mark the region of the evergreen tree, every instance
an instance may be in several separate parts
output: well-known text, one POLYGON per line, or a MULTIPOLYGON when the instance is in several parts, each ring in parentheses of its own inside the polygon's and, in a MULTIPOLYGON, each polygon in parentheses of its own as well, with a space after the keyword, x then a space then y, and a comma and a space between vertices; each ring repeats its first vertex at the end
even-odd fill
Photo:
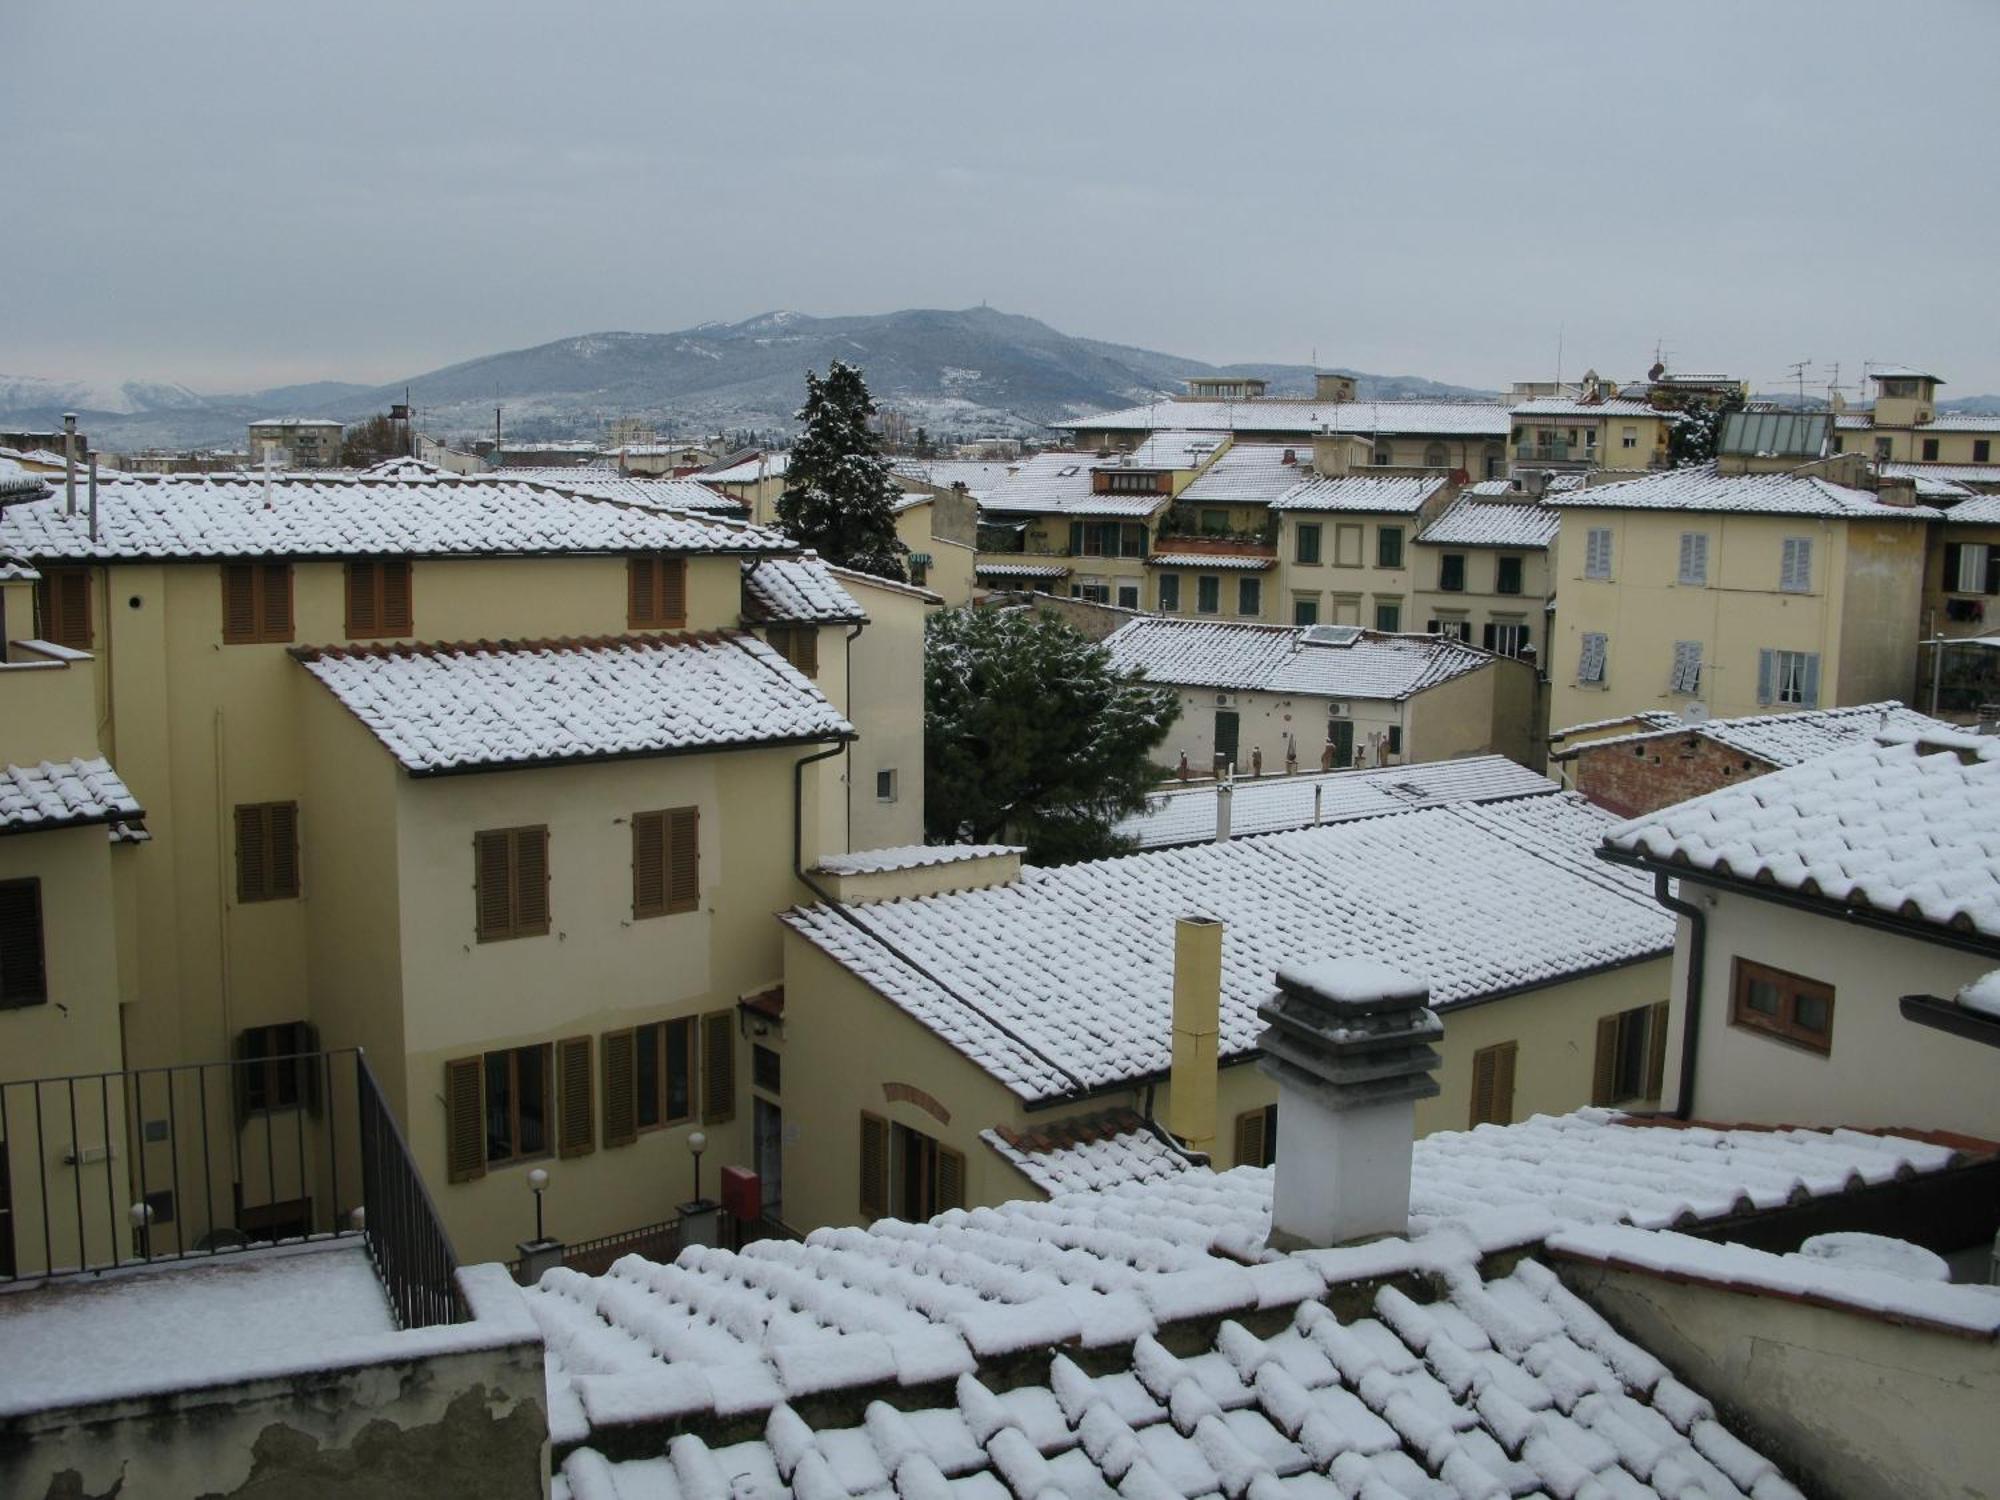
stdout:
POLYGON ((926 837, 934 842, 1002 840, 1026 845, 1031 863, 1055 864, 1119 853, 1130 845, 1113 831, 1117 820, 1141 809, 1156 775, 1149 758, 1181 712, 1173 689, 1147 684, 1112 667, 1109 652, 1048 611, 967 607, 935 613, 927 623, 925 681, 926 837))
POLYGON ((1733 393, 1718 400, 1695 392, 1687 396, 1668 400, 1668 407, 1676 412, 1668 436, 1669 467, 1678 468, 1704 464, 1713 460, 1717 454, 1724 417, 1730 412, 1743 409, 1743 398, 1733 393))
POLYGON ((402 427, 385 414, 376 414, 364 422, 346 429, 343 434, 339 457, 340 466, 351 468, 365 468, 389 458, 405 456, 406 441, 402 427))
POLYGON ((896 536, 893 505, 898 492, 888 464, 867 424, 876 409, 858 369, 835 359, 824 378, 808 369, 806 405, 796 414, 805 429, 790 453, 785 489, 777 503, 777 516, 789 535, 833 563, 897 580, 906 580, 905 547, 896 536))

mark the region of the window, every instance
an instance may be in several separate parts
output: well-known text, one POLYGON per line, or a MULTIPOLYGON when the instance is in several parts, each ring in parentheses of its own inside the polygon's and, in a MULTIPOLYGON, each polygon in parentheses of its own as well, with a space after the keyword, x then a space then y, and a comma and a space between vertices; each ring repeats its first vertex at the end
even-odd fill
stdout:
POLYGON ((548 832, 546 826, 536 826, 475 833, 476 925, 478 942, 489 942, 547 934, 549 927, 548 832))
POLYGON ((1664 1079, 1664 1058, 1667 1035, 1668 1005, 1664 1002, 1634 1008, 1601 1018, 1597 1026, 1592 1101, 1596 1106, 1611 1106, 1636 1100, 1661 1098, 1664 1079))
POLYGON ((1935 462, 1939 456, 1939 440, 1935 438, 1924 438, 1921 444, 1921 460, 1927 462, 1935 462))
POLYGON ((1364 529, 1361 525, 1338 524, 1335 528, 1335 565, 1342 567, 1358 567, 1362 565, 1362 552, 1364 529))
POLYGON ((1530 648, 1530 626, 1524 622, 1489 621, 1483 628, 1482 643, 1486 650, 1512 657, 1522 657, 1530 648))
POLYGON ((1255 577, 1239 578, 1237 611, 1240 616, 1255 617, 1261 613, 1261 580, 1255 577))
POLYGON ((1172 573, 1162 573, 1158 580, 1158 608, 1163 612, 1178 612, 1180 608, 1180 576, 1172 573))
POLYGON ((1310 626, 1318 622, 1319 612, 1318 598, 1314 597, 1295 597, 1293 603, 1293 625, 1298 626, 1310 626))
POLYGON ((1402 727, 1398 725, 1390 725, 1387 730, 1386 748, 1389 754, 1399 754, 1402 749, 1402 727))
POLYGON ((49 998, 46 970, 39 878, 0 881, 0 1009, 17 1008, 46 1003, 49 998))
POLYGON ((1212 535, 1224 535, 1230 531, 1228 511, 1220 509, 1203 509, 1200 513, 1200 528, 1202 533, 1212 535))
POLYGON ((1700 692, 1702 657, 1702 643, 1698 641, 1676 641, 1674 645, 1673 663, 1670 675, 1669 691, 1678 694, 1694 695, 1700 692))
POLYGON ((1812 540, 1808 538, 1786 538, 1783 543, 1779 586, 1781 591, 1794 592, 1810 592, 1812 587, 1812 540))
POLYGON ((1158 476, 1152 473, 1127 471, 1123 472, 1112 472, 1105 474, 1107 492, 1126 493, 1152 493, 1158 489, 1158 476))
POLYGON ((1758 700, 1759 704, 1772 704, 1810 708, 1816 707, 1819 682, 1819 655, 1814 653, 1766 649, 1759 652, 1758 700))
POLYGON ((911 553, 906 560, 909 581, 914 587, 926 587, 931 560, 929 554, 911 553))
POLYGON ((1087 602, 1102 604, 1108 604, 1110 599, 1109 587, 1101 582, 1089 582, 1071 585, 1071 597, 1087 602))
POLYGON ((1636 449, 1638 445, 1638 429, 1633 425, 1625 425, 1621 431, 1621 447, 1626 450, 1636 449))
POLYGON ((488 1167, 548 1155, 552 1084, 552 1047, 544 1043, 452 1060, 446 1063, 447 1159, 449 1181, 462 1182, 483 1176, 488 1167))
POLYGON ((1423 466, 1427 468, 1440 469, 1448 466, 1448 457, 1445 445, 1441 443, 1430 443, 1424 450, 1423 466))
POLYGON ((1984 464, 1990 462, 1991 448, 1990 439, 1980 438, 1974 440, 1972 444, 1972 461, 1977 464, 1984 464))
POLYGON ((231 563, 222 565, 223 626, 221 635, 225 644, 289 642, 293 637, 292 575, 289 564, 281 563, 231 563))
POLYGON ((639 919, 698 910, 700 903, 699 856, 699 812, 695 806, 633 814, 632 823, 633 917, 639 919))
POLYGON ((1219 614, 1219 578, 1213 575, 1202 575, 1197 577, 1197 612, 1201 614, 1219 614))
POLYGON ((352 559, 346 566, 346 633, 349 638, 409 636, 413 633, 412 588, 412 565, 408 558, 352 559))
POLYGON ((1608 647, 1608 636, 1600 632, 1586 632, 1582 634, 1577 681, 1583 684, 1602 684, 1606 679, 1608 647))
POLYGON ((782 626, 778 625, 767 626, 765 632, 767 643, 798 671, 809 678, 817 677, 819 629, 816 624, 782 626))
POLYGON ((1944 546, 1943 588, 1950 592, 1988 594, 2000 593, 2000 547, 1982 543, 1954 544, 1944 546))
POLYGON ((1393 464, 1393 454, 1391 448, 1387 446, 1376 447, 1373 453, 1373 464, 1380 466, 1387 466, 1393 464))
POLYGON ((1397 569, 1403 565, 1403 528, 1396 526, 1383 526, 1378 529, 1378 566, 1387 569, 1397 569))
POLYGON ((628 558, 628 629, 680 628, 686 624, 686 562, 680 557, 653 554, 628 558))
POLYGON ((1682 532, 1680 536, 1677 582, 1683 586, 1706 587, 1708 579, 1708 534, 1700 532, 1682 532))
POLYGON ((1590 579, 1609 579, 1612 575, 1613 545, 1613 531, 1609 528, 1590 528, 1587 534, 1586 545, 1585 578, 1590 579))
POLYGON ((632 1028, 634 1062, 633 1087, 635 1129, 645 1131, 688 1122, 694 1118, 696 1021, 692 1016, 632 1028))
POLYGON ((37 632, 40 638, 54 644, 78 650, 89 650, 92 646, 92 624, 89 571, 83 568, 42 568, 36 591, 37 632))
POLYGON ((238 904, 297 898, 300 892, 296 802, 238 805, 234 810, 237 879, 236 892, 238 904))
POLYGON ((246 1029, 237 1036, 234 1073, 239 1120, 258 1113, 307 1105, 317 1110, 320 1077, 318 1059, 305 1055, 319 1052, 316 1030, 306 1022, 289 1022, 246 1029))
POLYGON ((1874 442, 1875 456, 1877 460, 1889 460, 1892 456, 1892 439, 1885 436, 1876 438, 1874 442))
POLYGON ((892 803, 897 800, 896 773, 894 769, 877 770, 875 781, 876 800, 882 803, 892 803))
POLYGON ((1466 558, 1464 554, 1445 553, 1440 558, 1439 587, 1441 591, 1462 592, 1466 585, 1466 558))
POLYGON ((1234 1139, 1234 1166, 1268 1167, 1275 1163, 1277 1144, 1277 1104, 1241 1113, 1236 1117, 1234 1139))
POLYGON ((1317 523, 1300 523, 1296 529, 1296 562, 1302 565, 1318 565, 1321 560, 1321 542, 1322 526, 1317 523))
POLYGON ((1496 560, 1496 593, 1504 595, 1520 595, 1523 585, 1523 560, 1519 556, 1501 555, 1496 560))
POLYGON ((1380 632, 1393 633, 1400 631, 1400 602, 1378 602, 1375 606, 1375 629, 1380 632))
POLYGON ((1469 643, 1471 631, 1469 617, 1435 617, 1427 623, 1427 633, 1444 638, 1469 643))
POLYGON ((944 1146, 926 1133, 898 1123, 891 1128, 892 1175, 890 1201, 892 1215, 910 1222, 921 1222, 943 1212, 964 1206, 965 1166, 963 1154, 944 1146))
POLYGON ((1598 429, 1594 426, 1583 429, 1583 442, 1586 449, 1593 455, 1598 441, 1598 429))
POLYGON ((1117 603, 1120 608, 1135 610, 1140 607, 1140 589, 1137 583, 1131 584, 1119 584, 1117 592, 1117 603))
POLYGON ((752 1045, 752 1083, 759 1089, 775 1095, 781 1093, 782 1066, 781 1055, 773 1049, 758 1045, 752 1045))
POLYGON ((1833 985, 1742 959, 1735 960, 1732 983, 1732 1023, 1763 1032, 1820 1053, 1829 1053, 1835 994, 1833 985))
POLYGON ((1474 1053, 1469 1126, 1474 1127, 1484 1123, 1512 1124, 1515 1069, 1519 1044, 1509 1041, 1480 1049, 1474 1053))

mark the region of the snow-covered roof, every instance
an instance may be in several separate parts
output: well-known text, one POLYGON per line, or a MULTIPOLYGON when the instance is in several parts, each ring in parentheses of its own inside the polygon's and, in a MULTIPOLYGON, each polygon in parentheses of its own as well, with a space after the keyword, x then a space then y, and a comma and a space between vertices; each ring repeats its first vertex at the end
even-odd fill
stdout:
POLYGON ((499 766, 672 754, 852 736, 854 730, 812 683, 763 642, 737 631, 696 634, 364 647, 295 648, 292 654, 414 774, 439 774, 499 766))
POLYGON ((1957 464, 1891 461, 1879 461, 1875 467, 1884 478, 1933 478, 1959 484, 2000 486, 2000 464, 1957 464))
POLYGON ((1408 400, 1335 402, 1292 398, 1265 397, 1233 401, 1166 401, 1072 418, 1051 425, 1074 431, 1142 431, 1177 429, 1212 432, 1301 434, 1336 433, 1505 439, 1511 431, 1509 408, 1497 402, 1408 400))
MULTIPOLYGON (((33 565, 21 559, 0 556, 0 583, 27 583, 39 581, 41 574, 33 565)), ((0 643, 0 647, 4 647, 4 643, 0 643)))
POLYGON ((1535 397, 1512 406, 1511 415, 1516 418, 1567 417, 1645 417, 1661 420, 1668 415, 1644 401, 1614 397, 1593 401, 1567 396, 1535 397))
MULTIPOLYGON (((1406 811, 1411 808, 1463 802, 1476 803, 1555 793, 1558 785, 1499 754, 1370 769, 1239 779, 1233 784, 1231 823, 1233 837, 1311 826, 1315 820, 1315 794, 1320 823, 1333 823, 1406 811)), ((1148 799, 1145 810, 1121 820, 1116 831, 1143 849, 1212 841, 1216 832, 1216 785, 1209 782, 1155 792, 1148 799)), ((1318 747, 1303 743, 1299 748, 1302 762, 1313 762, 1318 747)))
POLYGON ((0 836, 95 824, 117 824, 144 819, 143 809, 106 759, 95 757, 28 765, 0 765, 0 836))
POLYGON ((1058 579, 1069 575, 1071 570, 1066 566, 1058 564, 1017 564, 982 560, 975 563, 975 573, 997 577, 1011 577, 1037 579, 1058 579))
POLYGON ((892 469, 897 475, 945 488, 961 483, 974 498, 980 498, 1006 478, 1014 464, 1007 461, 899 458, 892 462, 892 469))
POLYGON ((734 484, 745 484, 785 475, 789 462, 789 452, 781 451, 767 453, 704 470, 691 477, 705 483, 734 484))
POLYGON ((0 504, 11 504, 48 496, 54 492, 46 476, 30 472, 11 459, 0 459, 0 504))
POLYGON ((1867 369, 1868 378, 1876 379, 1910 378, 1933 381, 1939 384, 1945 383, 1942 379, 1927 371, 1906 364, 1889 364, 1875 365, 1871 364, 1867 369))
POLYGON ((1266 1248, 1273 1175, 1269 1169, 1197 1170, 908 1223, 888 1220, 729 1250, 688 1248, 669 1266, 629 1256, 598 1278, 560 1267, 520 1294, 547 1341, 551 1432, 569 1499, 710 1494, 1222 1495, 1339 1494, 1362 1497, 1539 1494, 1797 1496, 1770 1462, 1729 1432, 1709 1402, 1607 1322, 1536 1259, 1485 1261, 1584 1222, 1664 1225, 1818 1197, 1950 1166, 1952 1153, 1924 1142, 1838 1131, 1684 1131, 1627 1125, 1605 1110, 1430 1136, 1416 1145, 1409 1236, 1285 1255, 1266 1248), (1422 1304, 1391 1283, 1421 1278, 1439 1290, 1422 1304), (1356 1291, 1335 1314, 1330 1292, 1356 1291))
POLYGON ((430 556, 658 551, 753 553, 795 551, 795 544, 778 532, 712 516, 592 498, 555 486, 526 482, 498 471, 473 477, 439 473, 391 478, 323 473, 265 476, 245 473, 123 476, 100 484, 98 538, 93 542, 85 506, 68 515, 59 497, 0 508, 0 550, 39 559, 198 559, 232 557, 340 557, 361 553, 430 556))
POLYGON ((1979 494, 1961 501, 1943 513, 1946 523, 1990 525, 2000 524, 2000 494, 1979 494))
MULTIPOLYGON (((1663 711, 1652 711, 1632 732, 1582 741, 1555 752, 1556 759, 1570 759, 1583 751, 1662 739, 1698 736, 1783 769, 1819 756, 1873 741, 1884 729, 1913 736, 1956 732, 1958 727, 1889 701, 1851 707, 1814 709, 1707 720, 1697 725, 1663 711)), ((1600 724, 1556 731, 1552 738, 1561 738, 1606 725, 1600 724)))
MULTIPOLYGON (((2000 433, 2000 414, 1972 412, 1939 412, 1915 430, 1920 435, 1936 431, 1953 431, 1983 433, 2000 433)), ((1842 431, 1871 431, 1876 426, 1872 411, 1849 411, 1836 415, 1835 426, 1842 431)), ((1909 430, 1900 426, 1890 426, 1882 430, 1891 432, 1909 430)))
POLYGON ((1043 514, 1143 518, 1168 505, 1170 497, 1164 492, 1130 493, 1095 493, 1091 471, 1098 460, 1090 453, 1053 452, 1024 459, 1006 479, 991 488, 978 502, 982 514, 1043 514))
POLYGON ((316 419, 291 416, 289 417, 257 419, 247 424, 251 430, 269 428, 313 428, 324 429, 329 428, 340 429, 345 424, 333 419, 316 419))
POLYGON ((1185 470, 1196 469, 1208 462, 1224 439, 1216 433, 1180 430, 1154 430, 1128 455, 1098 460, 1098 467, 1185 470))
POLYGON ((1154 554, 1147 559, 1148 566, 1200 569, 1223 571, 1264 571, 1276 567, 1276 559, 1274 554, 1224 553, 1220 552, 1182 552, 1162 551, 1154 554))
POLYGON ((1914 736, 1891 731, 1875 742, 1836 752, 1669 807, 1610 829, 1607 850, 1681 873, 1703 873, 1807 896, 1838 906, 2000 940, 2000 740, 1960 733, 1914 736))
POLYGON ((1197 1168, 1197 1161, 1171 1145, 1133 1109, 1121 1107, 1082 1116, 1073 1116, 1022 1132, 1005 1127, 983 1131, 980 1138, 1045 1193, 1052 1196, 1068 1192, 1091 1191, 1168 1178, 1197 1168))
POLYGON ((1553 542, 1560 525, 1560 514, 1528 497, 1493 498, 1465 493, 1416 537, 1417 542, 1432 545, 1545 549, 1553 542))
POLYGON ((493 472, 495 477, 552 487, 595 498, 655 508, 687 510, 739 517, 747 513, 743 502, 685 477, 681 478, 621 474, 612 468, 593 466, 569 467, 511 467, 493 472))
POLYGON ((1182 490, 1179 499, 1183 504, 1267 504, 1298 485, 1312 470, 1314 459, 1310 443, 1235 442, 1182 490))
POLYGON ((953 844, 949 845, 912 845, 830 854, 821 858, 816 869, 832 875, 863 875, 932 867, 971 860, 1023 854, 1022 846, 998 844, 953 844))
POLYGON ((867 622, 866 611, 841 585, 830 566, 809 550, 801 556, 786 558, 760 558, 746 561, 743 565, 745 619, 765 624, 826 624, 867 622))
POLYGON ((1414 514, 1449 482, 1444 476, 1418 475, 1349 475, 1306 478, 1270 502, 1271 509, 1278 511, 1349 512, 1414 514))
POLYGON ((1132 620, 1104 640, 1116 667, 1137 670, 1153 681, 1178 685, 1345 699, 1400 699, 1489 664, 1493 656, 1442 636, 1358 631, 1345 645, 1314 641, 1310 628, 1149 617, 1132 620))
POLYGON ((782 919, 1022 1098, 1033 1101, 1134 1081, 1164 1071, 1169 1057, 1173 934, 1176 918, 1196 910, 1224 922, 1221 1056, 1247 1057, 1263 1027, 1255 1008, 1269 998, 1279 964, 1369 955, 1429 981, 1436 1008, 1556 982, 1570 975, 1658 956, 1673 946, 1673 919, 1653 902, 1649 881, 1594 857, 1611 819, 1577 797, 1554 795, 1486 805, 1433 807, 1331 825, 1024 872, 1016 881, 987 889, 851 907, 851 923, 823 906, 793 910, 782 919))
POLYGON ((1878 520, 1932 520, 1940 513, 1924 506, 1897 506, 1880 504, 1872 491, 1841 486, 1816 476, 1794 473, 1756 473, 1722 474, 1712 464, 1656 472, 1639 477, 1546 495, 1544 504, 1560 507, 1723 512, 1878 520))

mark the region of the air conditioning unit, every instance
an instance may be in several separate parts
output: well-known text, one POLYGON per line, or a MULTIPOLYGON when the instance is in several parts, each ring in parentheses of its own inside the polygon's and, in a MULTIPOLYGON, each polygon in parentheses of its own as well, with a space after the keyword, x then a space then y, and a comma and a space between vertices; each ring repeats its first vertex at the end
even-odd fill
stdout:
POLYGON ((1342 717, 1347 716, 1349 709, 1348 703, 1341 701, 1330 701, 1327 706, 1329 717, 1342 717))
POLYGON ((1216 693, 1215 702, 1217 708, 1228 708, 1234 706, 1234 699, 1229 693, 1216 693))

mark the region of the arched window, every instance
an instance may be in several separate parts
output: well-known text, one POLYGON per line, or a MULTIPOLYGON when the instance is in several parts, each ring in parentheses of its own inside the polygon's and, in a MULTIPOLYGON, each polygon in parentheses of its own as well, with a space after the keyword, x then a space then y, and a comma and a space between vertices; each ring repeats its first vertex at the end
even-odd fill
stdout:
POLYGON ((1424 454, 1424 466, 1428 468, 1444 468, 1448 465, 1447 449, 1443 443, 1432 443, 1426 446, 1424 454))

